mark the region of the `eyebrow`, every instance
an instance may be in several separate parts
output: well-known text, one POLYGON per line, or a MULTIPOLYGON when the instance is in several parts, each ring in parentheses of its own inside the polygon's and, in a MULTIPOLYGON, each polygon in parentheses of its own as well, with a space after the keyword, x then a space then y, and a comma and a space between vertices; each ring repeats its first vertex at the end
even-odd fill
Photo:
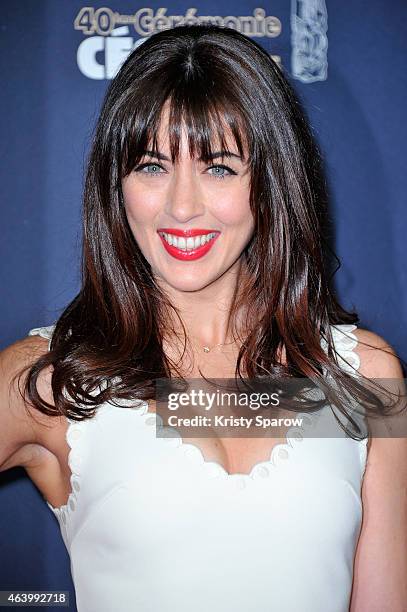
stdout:
MULTIPOLYGON (((223 150, 214 152, 210 155, 210 159, 214 159, 220 157, 233 157, 242 160, 241 156, 234 153, 223 150)), ((169 157, 158 151, 145 150, 141 153, 160 160, 171 161, 169 157)), ((202 161, 202 158, 200 156, 199 161, 202 161)))

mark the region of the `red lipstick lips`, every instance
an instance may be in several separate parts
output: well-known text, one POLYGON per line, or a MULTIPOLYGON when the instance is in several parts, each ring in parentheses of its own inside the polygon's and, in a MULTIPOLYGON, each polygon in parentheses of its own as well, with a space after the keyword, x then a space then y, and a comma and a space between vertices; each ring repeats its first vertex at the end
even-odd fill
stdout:
POLYGON ((209 251, 220 234, 220 232, 215 230, 199 229, 198 228, 187 230, 182 230, 174 228, 159 228, 157 231, 165 249, 173 257, 182 261, 188 261, 195 260, 202 257, 209 251), (178 248, 174 245, 170 245, 162 235, 162 233, 170 234, 177 237, 181 237, 185 239, 198 236, 202 236, 210 234, 217 234, 203 245, 189 250, 183 250, 178 248))

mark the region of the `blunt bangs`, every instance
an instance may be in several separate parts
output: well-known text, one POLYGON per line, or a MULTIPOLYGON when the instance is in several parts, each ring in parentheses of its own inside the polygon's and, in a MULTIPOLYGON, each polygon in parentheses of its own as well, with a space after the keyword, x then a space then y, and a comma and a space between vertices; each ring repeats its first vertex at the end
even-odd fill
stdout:
MULTIPOLYGON (((139 91, 137 98, 137 108, 130 106, 123 119, 121 131, 120 164, 122 178, 128 175, 141 160, 146 150, 157 152, 160 148, 157 140, 165 108, 168 112, 168 138, 171 161, 173 164, 179 160, 181 132, 185 129, 187 136, 189 155, 206 163, 210 162, 215 152, 222 151, 227 153, 236 152, 232 147, 235 146, 244 164, 251 158, 252 144, 250 126, 232 90, 230 97, 226 99, 222 92, 218 93, 208 86, 191 84, 186 77, 174 90, 163 92, 160 82, 156 87, 157 91, 149 90, 144 100, 139 91), (152 108, 151 100, 155 101, 152 108)), ((202 83, 210 83, 209 76, 202 75, 202 83)))

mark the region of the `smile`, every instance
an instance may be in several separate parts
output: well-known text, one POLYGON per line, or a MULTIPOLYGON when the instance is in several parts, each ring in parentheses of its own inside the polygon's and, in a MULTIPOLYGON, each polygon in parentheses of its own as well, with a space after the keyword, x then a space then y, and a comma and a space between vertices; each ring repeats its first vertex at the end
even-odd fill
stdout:
POLYGON ((205 255, 212 247, 217 238, 221 233, 217 231, 212 232, 205 230, 163 230, 157 230, 164 247, 169 254, 179 260, 195 260, 205 255))

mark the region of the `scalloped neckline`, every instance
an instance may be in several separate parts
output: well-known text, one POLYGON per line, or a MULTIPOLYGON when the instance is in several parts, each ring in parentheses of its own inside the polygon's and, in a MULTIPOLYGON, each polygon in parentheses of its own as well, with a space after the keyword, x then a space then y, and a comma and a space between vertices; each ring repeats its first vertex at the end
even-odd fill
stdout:
MULTIPOLYGON (((219 461, 206 459, 201 448, 193 443, 184 441, 181 435, 167 438, 154 436, 156 440, 160 440, 167 445, 171 439, 173 450, 183 453, 186 458, 194 461, 204 469, 205 474, 213 478, 219 477, 230 482, 238 480, 243 487, 259 477, 268 477, 282 462, 289 460, 290 452, 297 443, 304 443, 307 436, 302 435, 306 428, 315 426, 315 416, 308 413, 296 413, 296 418, 303 418, 303 424, 300 426, 292 424, 282 438, 283 442, 275 443, 270 450, 268 459, 256 461, 248 472, 229 472, 219 461)), ((135 409, 138 415, 142 417, 144 426, 153 425, 157 428, 176 430, 172 427, 162 427, 162 417, 154 411, 148 410, 148 403, 143 401, 142 405, 135 409)))
MULTIPOLYGON (((257 461, 247 473, 241 472, 235 472, 231 473, 218 461, 206 459, 201 448, 194 444, 184 441, 181 435, 174 439, 179 443, 173 448, 182 450, 185 456, 195 460, 204 468, 205 472, 213 477, 220 477, 226 481, 234 481, 238 479, 243 488, 258 477, 258 475, 266 477, 272 474, 281 462, 290 458, 290 451, 294 448, 293 443, 304 442, 308 436, 302 436, 301 432, 315 425, 318 415, 307 413, 296 413, 297 419, 302 417, 305 422, 302 426, 292 425, 288 428, 282 442, 274 444, 271 449, 268 459, 257 461), (293 435, 297 431, 297 438, 293 435)), ((353 373, 359 369, 360 361, 358 354, 353 350, 358 342, 356 337, 352 332, 358 327, 353 324, 342 324, 338 326, 331 325, 331 330, 333 337, 335 349, 338 353, 338 359, 342 368, 349 373, 353 373)), ((149 410, 148 402, 143 401, 141 406, 137 410, 138 414, 144 417, 144 425, 148 419, 154 419, 150 423, 162 428, 162 418, 155 412, 149 410)), ((321 337, 321 345, 324 349, 325 340, 321 337)), ((155 436, 157 440, 169 440, 155 436)), ((163 429, 175 429, 170 426, 163 429)))
MULTIPOLYGON (((302 436, 301 431, 315 423, 311 415, 307 413, 296 413, 297 418, 303 417, 305 422, 302 426, 292 425, 287 429, 286 434, 282 438, 283 442, 274 444, 270 451, 268 459, 255 462, 248 473, 238 472, 229 473, 219 461, 206 459, 201 449, 194 444, 184 441, 181 435, 169 438, 155 436, 155 440, 162 443, 172 445, 171 450, 182 453, 186 460, 196 463, 202 468, 204 475, 212 479, 220 478, 229 484, 235 483, 241 490, 256 479, 268 479, 281 462, 289 461, 290 452, 298 442, 304 443, 306 437, 302 436), (298 436, 293 435, 296 431, 298 436)), ((70 492, 66 503, 60 506, 53 506, 49 501, 45 500, 52 512, 62 519, 65 527, 67 522, 67 515, 75 511, 77 494, 80 489, 80 471, 75 467, 80 453, 80 441, 81 435, 76 435, 87 421, 76 421, 65 417, 67 424, 65 439, 69 447, 68 464, 71 473, 70 478, 70 492)), ((148 402, 142 401, 140 406, 130 408, 135 414, 143 419, 143 427, 155 426, 162 427, 162 417, 154 411, 149 410, 148 402)), ((104 410, 120 409, 121 408, 108 402, 99 406, 98 415, 104 410)), ((121 400, 123 404, 127 406, 127 400, 121 400)), ((164 429, 175 429, 170 427, 164 427, 164 429)))

